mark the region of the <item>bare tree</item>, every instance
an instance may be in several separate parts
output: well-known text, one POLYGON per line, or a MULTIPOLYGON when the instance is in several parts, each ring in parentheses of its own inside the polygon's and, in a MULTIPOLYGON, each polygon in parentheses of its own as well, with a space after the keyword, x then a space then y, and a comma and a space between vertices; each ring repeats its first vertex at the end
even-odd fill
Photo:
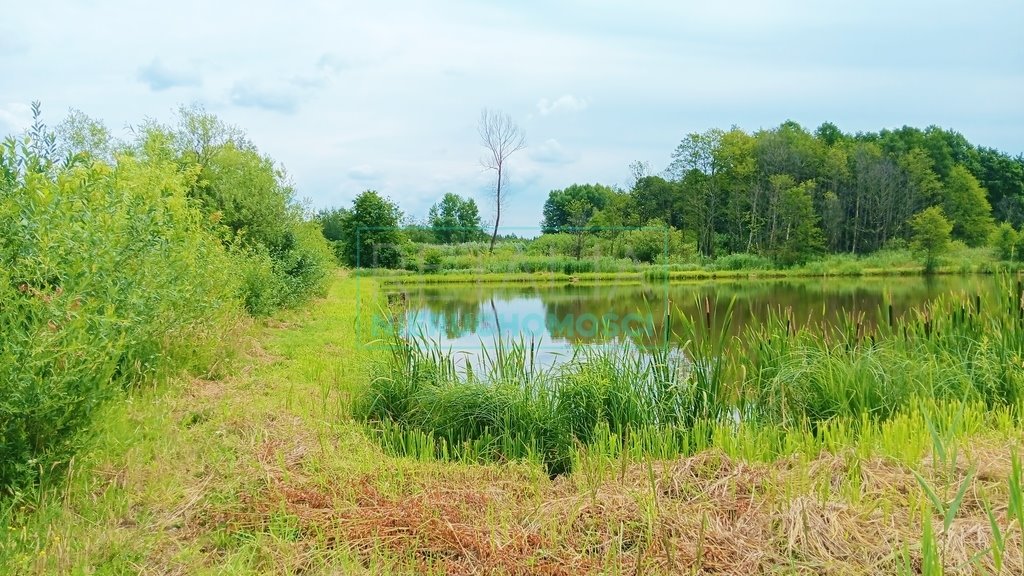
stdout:
POLYGON ((482 144, 486 150, 485 156, 480 160, 483 167, 496 173, 496 183, 494 191, 495 215, 494 227, 490 243, 489 253, 493 253, 499 226, 502 206, 505 200, 503 196, 503 187, 506 181, 508 172, 507 167, 508 158, 514 153, 525 147, 525 141, 523 133, 507 113, 485 109, 481 113, 478 129, 482 144))
POLYGON ((630 173, 626 185, 626 190, 628 191, 633 189, 639 181, 652 175, 653 171, 650 162, 646 161, 637 160, 629 163, 629 169, 630 173))

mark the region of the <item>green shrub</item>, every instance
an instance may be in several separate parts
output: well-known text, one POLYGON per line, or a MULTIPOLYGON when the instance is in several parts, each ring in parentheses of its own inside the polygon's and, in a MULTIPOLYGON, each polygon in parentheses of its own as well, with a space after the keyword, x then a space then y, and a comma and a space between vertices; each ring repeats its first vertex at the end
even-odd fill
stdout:
POLYGON ((189 176, 170 160, 142 155, 118 157, 116 167, 80 158, 67 167, 57 167, 24 144, 8 138, 0 152, 0 286, 0 422, 0 493, 13 493, 67 462, 83 444, 98 407, 122 388, 186 368, 201 368, 211 358, 196 350, 221 348, 223 330, 237 311, 236 298, 240 286, 232 271, 234 262, 214 231, 214 226, 188 199, 189 176))
POLYGON ((734 253, 716 259, 713 263, 713 269, 718 270, 769 270, 775 267, 770 259, 755 254, 739 253, 734 253))
POLYGON ((423 260, 424 266, 424 270, 427 272, 437 272, 441 271, 444 258, 442 252, 435 248, 427 250, 424 254, 423 260))
POLYGON ((1019 259, 1020 255, 1018 251, 1018 246, 1021 242, 1020 237, 1016 230, 1008 223, 1003 222, 992 235, 991 245, 996 249, 999 259, 1006 261, 1011 261, 1019 259))

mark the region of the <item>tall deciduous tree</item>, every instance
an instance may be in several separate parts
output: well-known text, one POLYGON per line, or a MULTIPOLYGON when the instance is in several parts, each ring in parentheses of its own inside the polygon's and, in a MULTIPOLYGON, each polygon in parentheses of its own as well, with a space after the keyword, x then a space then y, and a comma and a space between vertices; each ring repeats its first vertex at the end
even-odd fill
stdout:
POLYGON ((594 212, 604 209, 617 193, 611 188, 598 184, 573 184, 562 190, 552 190, 549 194, 543 208, 543 218, 541 225, 542 233, 555 233, 566 227, 575 227, 569 207, 574 203, 581 204, 577 208, 586 211, 586 218, 584 222, 590 218, 594 212))
POLYGON ((399 225, 401 218, 401 213, 395 204, 372 190, 366 190, 354 199, 352 207, 347 213, 344 220, 344 226, 346 241, 343 252, 346 263, 353 267, 378 267, 393 268, 398 266, 401 254, 399 247, 402 241, 402 235, 399 225))
POLYGON ((442 243, 464 242, 481 238, 482 232, 479 211, 475 201, 468 198, 464 199, 456 194, 447 193, 441 201, 431 207, 428 216, 428 224, 436 241, 442 243))
POLYGON ((824 236, 819 225, 819 217, 814 209, 812 193, 814 185, 812 180, 784 189, 780 198, 779 215, 780 228, 774 254, 776 260, 783 265, 801 264, 824 251, 824 236))
POLYGON ((715 226, 724 203, 716 153, 720 149, 724 131, 717 129, 712 129, 702 133, 691 133, 682 140, 672 155, 672 162, 666 171, 676 182, 680 183, 686 199, 685 206, 688 226, 696 232, 698 250, 703 256, 714 257, 715 226))
POLYGON ((930 273, 934 272, 939 258, 948 250, 953 225, 945 216, 941 208, 934 206, 921 211, 912 218, 910 222, 912 233, 912 245, 915 251, 921 254, 924 259, 925 272, 930 273))
POLYGON ((481 113, 478 125, 478 131, 482 144, 486 151, 481 163, 485 168, 495 173, 494 201, 495 211, 494 227, 490 242, 489 252, 493 253, 494 245, 497 238, 502 206, 506 199, 503 194, 508 174, 508 160, 511 155, 525 147, 525 136, 517 125, 507 113, 485 109, 481 113))
POLYGON ((658 176, 648 176, 639 180, 630 193, 637 208, 640 221, 645 222, 653 219, 657 219, 670 226, 680 228, 682 221, 682 198, 677 185, 658 176))
POLYGON ((971 246, 981 246, 989 239, 993 226, 990 204, 987 199, 987 194, 975 178, 964 166, 956 165, 951 169, 946 183, 943 207, 945 213, 953 223, 953 236, 971 246))

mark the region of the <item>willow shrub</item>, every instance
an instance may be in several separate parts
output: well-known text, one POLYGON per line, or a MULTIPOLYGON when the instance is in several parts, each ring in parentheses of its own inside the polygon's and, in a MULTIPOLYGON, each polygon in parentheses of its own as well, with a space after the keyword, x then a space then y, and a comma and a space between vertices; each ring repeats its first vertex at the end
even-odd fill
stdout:
POLYGON ((185 195, 192 176, 167 159, 120 157, 115 166, 80 158, 63 167, 52 166, 23 144, 8 138, 0 151, 0 424, 0 494, 13 494, 69 460, 82 444, 100 405, 124 387, 174 371, 208 366, 227 320, 236 316, 239 287, 233 272, 237 261, 222 244, 209 219, 196 209, 185 195))
POLYGON ((255 316, 266 316, 281 308, 297 305, 314 295, 321 295, 325 292, 327 275, 335 268, 335 259, 330 246, 322 236, 316 224, 308 222, 297 222, 285 234, 281 244, 272 248, 256 243, 247 244, 236 242, 231 246, 233 254, 238 262, 237 270, 241 286, 240 296, 246 311, 255 316))

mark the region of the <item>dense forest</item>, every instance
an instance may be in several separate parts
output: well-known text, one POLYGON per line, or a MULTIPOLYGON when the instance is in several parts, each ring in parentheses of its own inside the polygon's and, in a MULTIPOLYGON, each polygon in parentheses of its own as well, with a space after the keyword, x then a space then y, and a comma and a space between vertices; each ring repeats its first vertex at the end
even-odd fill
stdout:
MULTIPOLYGON (((1024 222, 1024 158, 973 144, 959 133, 933 126, 923 130, 911 127, 868 133, 847 134, 829 122, 810 132, 792 121, 775 128, 749 133, 736 128, 687 134, 671 154, 671 163, 658 174, 644 161, 630 165, 631 183, 627 188, 597 184, 575 184, 550 192, 543 208, 542 233, 572 236, 560 244, 568 256, 580 257, 589 246, 647 227, 676 229, 692 254, 705 260, 736 253, 758 254, 784 266, 802 262, 824 253, 866 254, 885 248, 903 248, 913 240, 913 219, 929 208, 937 208, 927 215, 951 224, 951 238, 972 247, 998 243, 1009 258, 1016 253, 1017 231, 1024 222)), ((399 246, 404 242, 451 244, 484 237, 475 201, 450 194, 431 209, 426 223, 405 223, 404 232, 367 231, 363 254, 369 254, 374 244, 399 246)), ((322 222, 345 221, 348 226, 324 227, 328 238, 340 243, 354 237, 357 226, 398 226, 404 222, 398 206, 368 190, 351 210, 331 210, 320 213, 322 222), (360 202, 374 204, 373 211, 363 210, 360 202)), ((400 250, 374 262, 385 267, 398 266, 401 260, 400 250)), ((346 261, 355 265, 354 253, 346 261)))

